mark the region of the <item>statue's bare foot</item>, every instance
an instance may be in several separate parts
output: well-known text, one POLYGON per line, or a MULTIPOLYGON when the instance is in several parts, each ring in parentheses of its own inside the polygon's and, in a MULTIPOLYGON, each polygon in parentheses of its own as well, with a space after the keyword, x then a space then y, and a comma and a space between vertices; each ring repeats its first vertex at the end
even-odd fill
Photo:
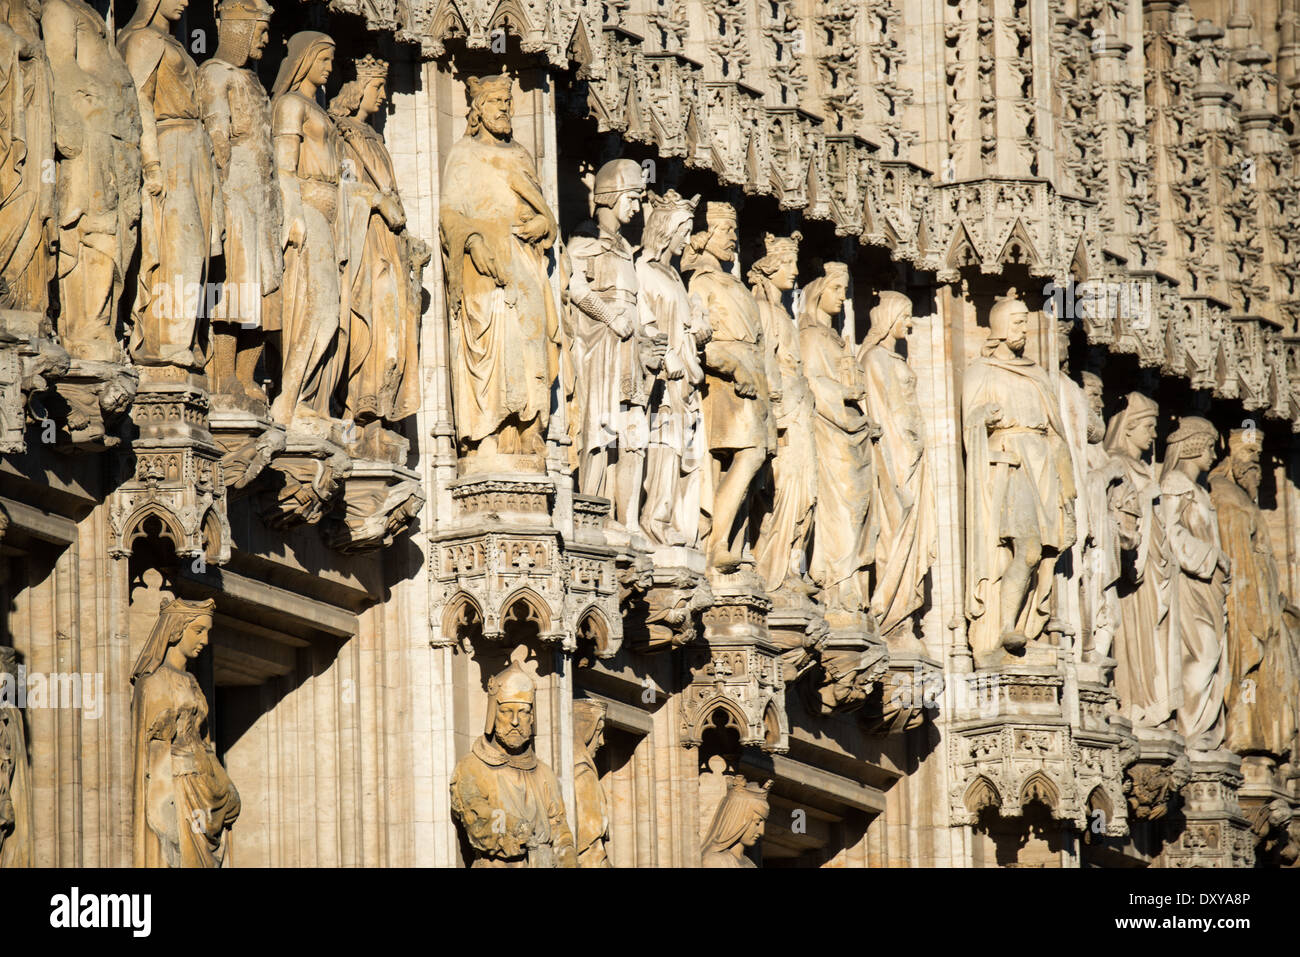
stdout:
POLYGON ((1027 638, 1023 635, 1012 631, 1008 631, 1003 633, 1000 639, 1000 643, 1003 648, 1010 653, 1017 654, 1023 651, 1027 643, 1027 638))

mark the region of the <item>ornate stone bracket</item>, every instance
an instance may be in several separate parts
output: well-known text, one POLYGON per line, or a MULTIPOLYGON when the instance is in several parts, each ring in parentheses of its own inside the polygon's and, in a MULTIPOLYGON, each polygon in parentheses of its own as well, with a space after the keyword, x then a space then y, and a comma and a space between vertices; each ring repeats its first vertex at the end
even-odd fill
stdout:
POLYGON ((300 524, 316 524, 335 507, 341 497, 344 481, 352 473, 353 463, 345 449, 333 440, 291 431, 287 436, 284 450, 270 461, 262 473, 269 487, 260 496, 260 513, 263 521, 272 528, 287 529, 300 524))
POLYGON ((625 633, 633 649, 641 654, 665 651, 689 645, 697 639, 702 630, 701 614, 713 604, 713 595, 704 570, 705 560, 700 550, 678 546, 661 546, 645 557, 650 570, 644 586, 631 591, 624 601, 624 620, 634 629, 625 633))
POLYGON ((1242 786, 1241 759, 1227 750, 1206 753, 1190 752, 1188 756, 1190 765, 1189 780, 1183 790, 1183 805, 1179 814, 1165 817, 1165 822, 1170 838, 1158 860, 1162 865, 1172 867, 1250 867, 1254 865, 1256 836, 1238 801, 1238 793, 1242 786))
POLYGON ((920 726, 928 716, 932 719, 937 715, 943 698, 944 682, 942 670, 938 663, 923 655, 912 653, 890 652, 886 670, 878 682, 879 694, 870 696, 861 714, 862 722, 868 730, 876 733, 893 734, 903 733, 920 726))
POLYGON ((1190 769, 1184 750, 1182 737, 1172 730, 1141 728, 1133 729, 1138 748, 1136 759, 1125 771, 1124 789, 1133 820, 1155 821, 1165 816, 1171 809, 1189 779, 1190 769))
POLYGON ((780 649, 771 639, 765 619, 772 605, 764 595, 762 585, 751 573, 744 571, 731 575, 717 576, 710 582, 715 603, 703 613, 704 639, 685 649, 685 686, 681 699, 681 743, 686 747, 699 747, 704 730, 720 715, 725 726, 737 732, 741 746, 755 746, 773 754, 787 752, 789 727, 785 704, 785 684, 781 674, 780 649))
POLYGON ((53 390, 42 399, 45 413, 40 424, 44 429, 46 421, 56 423, 54 446, 63 453, 96 452, 119 446, 123 440, 118 431, 128 409, 135 399, 140 381, 140 372, 132 366, 94 360, 71 360, 67 371, 55 382, 53 390))
POLYGON ((229 561, 231 533, 226 511, 226 486, 221 474, 221 453, 207 427, 208 398, 203 377, 174 367, 141 368, 141 383, 130 415, 139 434, 132 443, 132 456, 122 458, 125 473, 109 498, 110 554, 117 558, 130 555, 134 541, 148 533, 152 519, 159 521, 161 534, 172 542, 178 555, 218 565, 229 561))
POLYGON ((335 525, 328 539, 330 546, 345 553, 363 552, 391 544, 396 536, 405 531, 424 505, 425 500, 418 473, 404 467, 380 461, 354 460, 349 475, 343 479, 342 502, 343 515, 335 525))
POLYGON ((53 380, 68 373, 70 360, 66 352, 54 342, 43 316, 36 312, 0 309, 0 453, 13 454, 25 451, 28 419, 36 418, 42 441, 53 442, 57 437, 56 424, 44 414, 46 404, 38 397, 50 387, 53 380))

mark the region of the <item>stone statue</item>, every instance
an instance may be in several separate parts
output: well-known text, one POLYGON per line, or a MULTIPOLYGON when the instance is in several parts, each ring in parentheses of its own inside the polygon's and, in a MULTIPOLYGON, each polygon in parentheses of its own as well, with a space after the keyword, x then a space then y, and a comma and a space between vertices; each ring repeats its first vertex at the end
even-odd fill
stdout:
POLYGON ((640 327, 653 327, 668 337, 659 384, 653 392, 644 499, 641 514, 642 530, 655 544, 697 546, 703 483, 706 478, 708 452, 703 421, 701 391, 705 376, 700 354, 713 332, 698 297, 692 299, 671 261, 686 248, 699 195, 687 201, 671 189, 660 198, 652 193, 642 235, 642 252, 636 262, 640 327))
POLYGON ((856 357, 864 379, 866 412, 882 429, 875 447, 871 512, 880 532, 876 550, 875 585, 870 603, 886 640, 898 636, 915 638, 913 617, 925 602, 925 579, 935 559, 937 524, 935 500, 925 449, 924 425, 916 389, 916 375, 896 347, 905 342, 912 324, 912 304, 905 294, 883 290, 879 304, 870 311, 870 329, 856 357))
POLYGON ((83 0, 45 0, 40 22, 54 81, 54 126, 56 153, 58 249, 57 270, 60 310, 57 326, 63 345, 74 359, 116 362, 123 357, 116 330, 124 280, 136 248, 141 206, 141 120, 139 97, 131 75, 109 36, 104 20, 83 0))
POLYGON ((515 662, 490 680, 485 733, 474 742, 470 752, 457 763, 450 783, 452 812, 463 827, 475 854, 473 867, 577 867, 573 836, 569 828, 559 785, 551 769, 538 761, 533 749, 535 689, 531 677, 515 662))
POLYGON ((776 424, 770 405, 779 399, 780 374, 765 340, 757 303, 741 281, 727 270, 737 254, 736 213, 728 203, 709 202, 706 209, 706 229, 693 235, 681 266, 691 274, 688 290, 700 299, 710 318, 714 333, 705 350, 706 386, 704 413, 714 478, 706 484, 707 496, 701 511, 710 517, 708 553, 711 566, 726 574, 752 562, 745 549, 750 533, 750 504, 759 472, 775 446, 776 424))
POLYGON ((211 390, 249 411, 265 411, 266 397, 257 380, 257 366, 263 351, 265 333, 280 331, 279 289, 284 266, 281 232, 283 227, 281 193, 276 179, 270 100, 255 70, 269 39, 269 21, 273 12, 266 0, 223 0, 218 7, 218 46, 212 58, 201 64, 198 76, 204 123, 212 142, 222 190, 225 218, 224 263, 224 295, 212 312, 212 354, 208 371, 211 390))
POLYGON ((165 600, 158 618, 134 665, 132 708, 135 765, 133 793, 134 867, 220 867, 224 856, 225 834, 239 817, 240 797, 216 756, 206 728, 209 706, 194 676, 186 669, 187 661, 198 656, 208 643, 215 601, 165 600))
POLYGON ((567 294, 577 313, 574 325, 574 364, 583 371, 578 384, 582 421, 578 430, 580 486, 583 494, 605 496, 613 501, 616 521, 634 532, 639 526, 639 508, 644 476, 648 394, 647 372, 661 365, 666 339, 660 338, 657 358, 649 347, 657 333, 655 324, 642 327, 642 315, 637 306, 638 279, 634 261, 634 249, 621 232, 640 211, 645 178, 638 162, 622 158, 605 163, 596 174, 594 188, 596 235, 574 236, 567 247, 572 271, 567 294))
POLYGON ((607 852, 609 825, 608 800, 601 784, 594 754, 604 745, 605 705, 588 699, 574 701, 575 766, 574 771, 576 850, 578 867, 611 867, 607 852))
POLYGON ((790 238, 779 238, 768 232, 765 237, 766 255, 754 263, 748 276, 758 306, 767 348, 772 352, 779 375, 780 402, 776 408, 777 442, 771 468, 770 505, 762 521, 756 548, 757 572, 763 577, 769 594, 784 590, 794 595, 810 595, 816 588, 807 573, 807 554, 811 540, 817 491, 817 475, 813 420, 813 397, 804 373, 798 330, 782 299, 795 287, 798 270, 797 256, 801 233, 795 232, 790 238))
POLYGON ((293 34, 275 82, 272 100, 272 131, 283 209, 282 245, 284 252, 284 273, 281 288, 281 388, 270 409, 276 422, 313 431, 328 430, 333 413, 331 400, 344 374, 347 357, 347 327, 342 324, 343 265, 347 252, 342 235, 343 214, 340 208, 341 146, 334 123, 316 101, 316 93, 332 72, 335 47, 334 39, 313 30, 293 34))
POLYGON ((1219 527, 1214 504, 1200 480, 1213 464, 1218 434, 1213 425, 1202 417, 1186 416, 1168 440, 1161 473, 1161 517, 1167 529, 1171 569, 1168 623, 1172 640, 1181 651, 1181 698, 1177 708, 1177 727, 1189 750, 1214 751, 1223 744, 1225 687, 1229 674, 1225 607, 1230 569, 1229 558, 1220 546, 1219 527))
POLYGON ((202 122, 196 64, 169 31, 184 11, 188 0, 140 0, 132 19, 118 34, 117 46, 137 87, 142 126, 141 143, 144 185, 138 284, 133 312, 132 354, 140 364, 202 369, 204 362, 197 340, 199 311, 203 308, 210 255, 220 255, 224 230, 221 196, 214 161, 213 145, 202 122))
POLYGON ((1238 753, 1264 753, 1280 760, 1290 753, 1296 741, 1296 720, 1300 699, 1300 674, 1284 615, 1285 599, 1281 592, 1279 571, 1265 520, 1257 503, 1261 476, 1260 456, 1262 436, 1258 429, 1246 428, 1230 432, 1228 453, 1210 474, 1211 499, 1216 512, 1222 546, 1231 560, 1232 574, 1227 599, 1227 660, 1229 669, 1225 687, 1227 718, 1225 746, 1238 753))
POLYGON ((511 78, 502 75, 468 78, 470 106, 466 135, 451 148, 443 174, 440 230, 444 256, 451 335, 452 389, 456 434, 469 471, 507 467, 543 471, 551 385, 558 375, 559 318, 549 282, 546 255, 557 235, 557 223, 547 203, 530 153, 512 138, 511 78))
POLYGON ((0 646, 0 868, 33 867, 33 796, 30 769, 28 762, 28 744, 21 711, 17 706, 17 684, 20 678, 16 652, 11 646, 0 646))
POLYGON ((348 210, 348 299, 350 306, 346 413, 358 426, 377 421, 392 428, 419 408, 419 325, 421 304, 413 278, 417 260, 428 248, 405 230, 406 216, 398 191, 391 157, 381 135, 369 122, 385 101, 388 63, 367 55, 357 63, 357 80, 345 84, 329 106, 343 143, 344 189, 348 210))
MULTIPOLYGON (((1093 373, 1083 371, 1080 395, 1084 404, 1083 442, 1071 448, 1076 472, 1076 487, 1081 491, 1076 512, 1078 538, 1082 541, 1082 572, 1079 577, 1085 660, 1099 664, 1111 663, 1114 636, 1120 617, 1116 588, 1120 579, 1124 557, 1138 546, 1136 490, 1118 467, 1111 467, 1111 455, 1105 449, 1104 390, 1102 381, 1093 373), (1125 502, 1130 503, 1132 511, 1116 510, 1125 502), (1119 525, 1124 525, 1124 533, 1116 534, 1119 525)), ((1069 411, 1063 404, 1063 413, 1068 421, 1069 411)))
POLYGON ((48 307, 49 286, 54 274, 55 177, 54 172, 53 80, 40 32, 40 0, 8 0, 0 11, 0 283, 0 307, 34 311, 44 315, 48 307))
POLYGON ((702 866, 706 868, 753 868, 757 865, 744 853, 761 839, 769 813, 768 794, 772 782, 760 785, 736 776, 731 778, 703 842, 702 855, 702 866))
POLYGON ((1053 566, 1057 555, 1072 545, 1076 536, 1073 512, 1076 494, 1071 457, 1064 435, 1055 389, 1043 368, 1023 355, 1027 340, 1028 308, 1013 295, 999 298, 990 311, 990 333, 982 355, 966 371, 963 398, 963 425, 966 460, 966 609, 971 647, 976 656, 989 655, 1001 647, 1016 654, 1045 630, 1052 611, 1053 566))
POLYGON ((1158 410, 1157 404, 1139 392, 1128 394, 1126 407, 1108 422, 1104 447, 1110 455, 1108 466, 1095 477, 1105 483, 1109 474, 1127 477, 1137 491, 1139 516, 1136 551, 1124 560, 1115 591, 1119 616, 1114 635, 1115 685, 1123 708, 1136 726, 1159 727, 1169 722, 1178 706, 1181 650, 1177 637, 1167 626, 1169 569, 1166 530, 1159 516, 1160 488, 1152 468, 1142 457, 1154 447, 1158 410))
POLYGON ((847 624, 869 608, 871 599, 868 570, 874 558, 875 534, 868 517, 873 484, 871 440, 876 427, 862 410, 862 391, 855 371, 852 353, 833 325, 847 297, 848 269, 844 263, 826 263, 824 275, 806 287, 798 326, 805 373, 814 401, 813 432, 816 446, 817 502, 810 574, 821 590, 830 625, 847 624))

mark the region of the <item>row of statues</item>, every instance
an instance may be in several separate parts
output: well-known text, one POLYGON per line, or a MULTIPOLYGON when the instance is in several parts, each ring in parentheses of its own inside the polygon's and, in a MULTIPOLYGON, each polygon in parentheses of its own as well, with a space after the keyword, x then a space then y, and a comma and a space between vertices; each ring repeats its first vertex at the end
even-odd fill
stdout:
POLYGON ((548 257, 559 232, 528 152, 513 139, 511 78, 503 75, 470 78, 467 134, 450 151, 444 173, 441 229, 451 333, 454 419, 464 471, 541 470, 550 422, 552 384, 557 384, 572 443, 578 489, 611 500, 614 526, 647 546, 700 546, 717 573, 754 568, 769 592, 789 597, 819 595, 829 619, 874 613, 887 633, 910 634, 933 558, 936 521, 914 374, 896 348, 910 329, 911 303, 902 293, 885 293, 871 315, 871 332, 858 350, 837 331, 850 283, 847 265, 832 262, 800 293, 795 317, 787 304, 796 297, 799 235, 766 238, 766 254, 753 265, 745 282, 736 275, 737 221, 733 206, 708 202, 704 230, 693 230, 699 197, 647 194, 642 166, 624 158, 602 165, 591 184, 591 220, 577 228, 558 256, 562 293, 557 303, 548 280, 548 257), (633 222, 643 213, 639 247, 629 238, 633 222))
POLYGON ((0 275, 4 307, 53 315, 60 342, 75 361, 171 367, 207 375, 211 392, 237 408, 267 412, 268 398, 259 379, 265 344, 279 345, 279 364, 265 364, 276 389, 268 411, 283 426, 323 432, 344 419, 354 422, 368 451, 380 455, 394 443, 377 434, 416 410, 420 271, 430 252, 425 244, 408 233, 391 157, 372 121, 386 99, 387 63, 367 55, 325 110, 317 96, 334 69, 334 40, 307 30, 292 36, 270 97, 254 71, 267 46, 272 8, 263 0, 222 0, 218 7, 218 47, 200 67, 170 31, 185 9, 185 0, 142 0, 114 41, 101 17, 81 0, 21 1, 5 5, 0 44, 5 100, 0 105, 0 275))

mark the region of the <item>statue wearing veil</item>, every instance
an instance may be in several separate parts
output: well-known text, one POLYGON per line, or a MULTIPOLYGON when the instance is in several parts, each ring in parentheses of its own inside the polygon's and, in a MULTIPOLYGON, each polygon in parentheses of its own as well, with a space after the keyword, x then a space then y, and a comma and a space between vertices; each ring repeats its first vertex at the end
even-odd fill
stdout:
POLYGON ((871 439, 876 426, 861 409, 862 392, 850 372, 851 354, 833 326, 833 317, 841 312, 847 294, 848 270, 844 263, 827 262, 824 275, 805 288, 799 324, 800 343, 807 380, 814 399, 813 432, 816 444, 817 508, 813 536, 811 576, 822 590, 828 621, 851 619, 870 608, 868 569, 873 561, 876 533, 869 510, 872 484, 871 439))
POLYGON ((209 707, 196 679, 185 666, 207 646, 215 602, 177 599, 163 602, 158 618, 133 667, 132 715, 135 763, 133 791, 134 867, 220 867, 224 856, 225 835, 240 814, 240 797, 217 757, 205 727, 209 707))
POLYGON ((511 77, 502 75, 468 78, 470 105, 466 135, 450 148, 444 172, 440 226, 451 328, 451 377, 456 435, 467 466, 478 471, 506 466, 543 471, 551 387, 559 372, 559 317, 549 280, 546 253, 554 243, 559 228, 546 200, 531 154, 513 138, 511 77))
POLYGON ((57 324, 60 340, 75 359, 114 362, 123 358, 116 330, 125 276, 136 249, 141 207, 141 117, 139 97, 131 75, 109 36, 105 21, 83 0, 45 0, 40 23, 53 76, 54 128, 56 151, 56 211, 58 231, 57 270, 60 310, 57 324))
POLYGON ((255 70, 268 41, 272 8, 263 0, 222 0, 218 8, 218 46, 212 58, 201 64, 198 76, 205 124, 212 142, 222 187, 226 231, 224 245, 224 296, 211 317, 213 354, 209 367, 210 388, 252 411, 265 412, 266 398, 257 380, 257 366, 263 350, 265 333, 279 330, 279 289, 283 271, 281 194, 275 176, 275 156, 272 142, 270 100, 255 70))
POLYGON ((685 249, 699 195, 687 200, 671 189, 661 197, 651 194, 642 237, 642 251, 636 262, 639 319, 643 327, 656 328, 668 338, 659 384, 652 392, 644 503, 640 515, 644 532, 655 544, 697 546, 703 481, 709 477, 707 448, 702 415, 703 367, 700 352, 713 333, 698 297, 692 299, 671 260, 685 249))
POLYGON ((202 351, 196 351, 199 313, 211 255, 220 255, 224 230, 222 203, 211 140, 203 124, 196 64, 169 30, 185 9, 185 0, 141 0, 131 21, 119 33, 117 45, 138 90, 142 131, 140 143, 144 177, 139 276, 133 314, 132 353, 142 365, 169 365, 198 370, 204 366, 202 351))
POLYGON ((387 63, 368 55, 357 62, 357 80, 346 83, 329 106, 341 136, 345 164, 351 164, 355 174, 346 183, 348 225, 349 351, 346 414, 358 424, 381 422, 393 427, 419 407, 419 328, 420 306, 416 260, 427 260, 427 247, 405 230, 406 219, 390 155, 382 137, 368 120, 378 112, 386 98, 387 63))
POLYGON ((1179 681, 1181 649, 1167 625, 1169 574, 1166 530, 1160 516, 1160 487, 1152 466, 1144 461, 1144 454, 1153 450, 1159 406, 1141 393, 1131 392, 1124 409, 1111 418, 1106 430, 1105 447, 1110 456, 1107 468, 1093 480, 1107 482, 1109 474, 1128 478, 1137 492, 1138 520, 1136 549, 1124 557, 1115 590, 1118 619, 1113 641, 1113 656, 1116 660, 1114 682, 1123 708, 1136 726, 1155 728, 1169 724, 1180 701, 1179 681))
POLYGON ((776 406, 777 443, 771 465, 770 505, 763 519, 756 547, 757 572, 762 576, 769 594, 784 590, 793 594, 809 595, 816 589, 806 571, 806 556, 812 536, 818 483, 813 422, 813 395, 805 378, 798 330, 782 299, 794 288, 798 271, 797 256, 801 233, 795 232, 790 238, 765 235, 766 255, 754 263, 749 274, 751 289, 758 304, 766 345, 773 353, 780 378, 781 401, 776 406))
POLYGON ((347 357, 347 327, 340 321, 344 302, 343 265, 347 255, 340 206, 341 147, 334 123, 316 101, 316 91, 327 81, 333 66, 335 43, 327 34, 304 30, 291 37, 272 92, 272 130, 283 208, 284 273, 281 291, 281 388, 271 407, 274 420, 286 425, 318 426, 332 417, 331 401, 343 375, 347 357))
POLYGON ((703 841, 702 854, 702 866, 706 868, 755 868, 755 864, 745 853, 748 848, 755 846, 762 837, 769 812, 768 795, 771 785, 770 781, 762 785, 745 781, 739 776, 734 776, 730 781, 703 841))
POLYGON ((9 0, 0 11, 0 281, 0 306, 46 313, 49 286, 53 273, 54 177, 48 175, 54 164, 52 75, 39 32, 40 0, 9 0))
POLYGON ((1229 672, 1225 605, 1228 591, 1229 559, 1221 547, 1217 517, 1211 497, 1200 481, 1213 464, 1218 434, 1213 425, 1202 417, 1186 416, 1168 440, 1162 467, 1160 509, 1167 530, 1171 569, 1168 626, 1181 655, 1181 699, 1177 708, 1177 727, 1189 750, 1212 751, 1223 745, 1225 733, 1225 687, 1229 672))
POLYGON ((899 632, 915 638, 911 618, 924 604, 925 580, 935 558, 937 527, 936 507, 925 450, 924 425, 917 396, 916 375, 896 347, 905 342, 912 324, 912 306, 909 297, 896 291, 882 291, 879 304, 870 311, 870 331, 858 350, 857 361, 864 378, 866 412, 882 429, 875 448, 871 510, 879 531, 876 553, 875 586, 870 604, 886 639, 899 632))
POLYGON ((575 755, 574 778, 575 804, 575 830, 577 861, 579 867, 611 867, 606 850, 609 832, 609 802, 600 781, 594 757, 604 743, 606 705, 589 699, 579 699, 574 702, 574 735, 575 755))
POLYGON ((19 678, 17 654, 11 646, 0 646, 0 869, 33 866, 34 811, 31 772, 28 760, 28 746, 22 711, 17 707, 15 691, 19 678))

